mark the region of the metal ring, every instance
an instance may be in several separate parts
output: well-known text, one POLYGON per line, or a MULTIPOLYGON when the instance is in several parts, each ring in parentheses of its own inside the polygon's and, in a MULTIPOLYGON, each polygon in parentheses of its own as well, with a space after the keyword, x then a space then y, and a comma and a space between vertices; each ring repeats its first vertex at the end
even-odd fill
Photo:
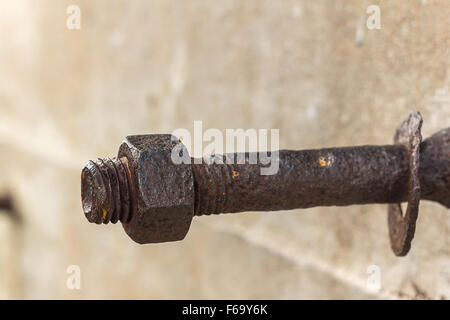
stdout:
POLYGON ((409 170, 408 193, 408 202, 406 212, 403 216, 403 214, 400 203, 393 204, 389 204, 388 211, 388 222, 391 247, 396 256, 404 256, 409 252, 415 231, 420 199, 420 182, 419 177, 420 151, 419 147, 422 140, 421 129, 423 120, 421 114, 415 111, 411 111, 407 119, 402 122, 397 129, 394 139, 395 145, 402 145, 406 147, 408 151, 409 170))

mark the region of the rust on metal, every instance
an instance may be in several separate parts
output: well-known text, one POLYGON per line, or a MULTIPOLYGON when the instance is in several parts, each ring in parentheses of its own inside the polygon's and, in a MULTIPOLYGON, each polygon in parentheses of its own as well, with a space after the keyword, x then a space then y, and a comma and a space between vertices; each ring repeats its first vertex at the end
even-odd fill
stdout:
POLYGON ((272 211, 321 206, 344 206, 358 204, 389 203, 388 217, 392 249, 396 255, 404 255, 408 252, 414 233, 420 199, 435 201, 450 208, 450 129, 444 129, 422 142, 420 131, 422 119, 419 113, 413 111, 397 130, 394 145, 374 146, 363 146, 296 151, 292 150, 278 150, 279 171, 272 175, 260 175, 261 169, 269 165, 260 162, 253 164, 248 160, 259 156, 251 153, 216 155, 214 159, 223 159, 214 163, 190 160, 192 164, 174 164, 171 159, 171 151, 182 142, 170 135, 143 135, 127 137, 120 147, 117 158, 89 161, 82 172, 82 201, 84 213, 89 221, 97 224, 121 221, 125 230, 132 239, 139 243, 149 243, 182 240, 188 232, 193 216, 250 211, 272 211), (399 204, 408 201, 406 213, 402 214, 399 204), (241 164, 231 163, 227 160, 237 158, 245 159, 241 164))
POLYGON ((403 214, 400 203, 392 204, 388 205, 388 224, 392 250, 398 256, 405 256, 410 249, 412 240, 414 236, 418 214, 421 191, 419 172, 420 163, 419 158, 420 152, 419 148, 422 141, 421 128, 423 120, 419 112, 411 112, 408 118, 400 124, 395 135, 394 140, 394 144, 404 146, 408 152, 409 173, 408 182, 408 191, 407 208, 405 214, 403 214))

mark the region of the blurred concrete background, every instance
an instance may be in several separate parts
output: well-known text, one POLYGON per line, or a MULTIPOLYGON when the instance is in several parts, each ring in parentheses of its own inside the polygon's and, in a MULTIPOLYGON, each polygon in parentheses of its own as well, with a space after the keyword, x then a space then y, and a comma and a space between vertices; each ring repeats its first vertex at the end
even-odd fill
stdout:
POLYGON ((178 0, 141 1, 97 0, 93 1, 3 0, 0 7, 0 193, 12 195, 15 213, 0 210, 0 298, 148 298, 152 299, 169 298, 345 298, 450 298, 450 215, 444 207, 423 201, 411 252, 404 258, 395 258, 389 247, 385 205, 319 208, 278 213, 253 213, 196 218, 184 242, 139 246, 128 238, 120 225, 90 225, 82 214, 80 196, 80 170, 88 159, 115 155, 124 136, 139 133, 168 133, 179 127, 192 129, 194 120, 203 120, 203 128, 280 128, 280 147, 297 149, 364 144, 390 144, 396 127, 412 108, 420 111, 424 118, 423 132, 424 138, 450 124, 450 30, 449 1, 271 0, 178 0), (73 3, 81 8, 81 30, 68 30, 66 8, 73 3), (373 4, 381 6, 381 29, 368 30, 366 7, 373 4), (66 285, 69 265, 79 265, 81 272, 81 290, 70 290, 66 285), (379 266, 381 289, 373 292, 367 285, 369 265, 379 266))

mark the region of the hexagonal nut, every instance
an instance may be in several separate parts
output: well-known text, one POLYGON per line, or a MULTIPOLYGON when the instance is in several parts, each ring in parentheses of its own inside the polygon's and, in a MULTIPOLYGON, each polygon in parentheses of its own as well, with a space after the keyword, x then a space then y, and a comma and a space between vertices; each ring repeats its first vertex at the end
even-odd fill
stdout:
POLYGON ((183 240, 188 232, 194 212, 194 183, 192 169, 190 164, 177 164, 172 161, 171 154, 177 144, 182 143, 173 135, 163 134, 159 135, 139 135, 127 137, 120 147, 118 158, 127 157, 131 178, 131 190, 134 195, 132 199, 132 211, 130 221, 122 223, 127 234, 136 242, 141 244, 183 240))

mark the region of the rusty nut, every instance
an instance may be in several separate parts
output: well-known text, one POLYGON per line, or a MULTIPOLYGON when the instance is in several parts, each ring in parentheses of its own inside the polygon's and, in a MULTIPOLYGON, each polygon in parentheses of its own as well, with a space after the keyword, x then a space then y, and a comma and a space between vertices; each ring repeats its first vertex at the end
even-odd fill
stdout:
POLYGON ((139 135, 127 137, 119 149, 118 158, 127 162, 129 173, 130 194, 132 194, 131 206, 132 210, 129 221, 121 221, 127 234, 135 241, 141 244, 183 240, 188 231, 194 214, 194 186, 192 170, 190 164, 177 164, 172 161, 171 154, 178 141, 174 136, 166 134, 158 135, 139 135))

